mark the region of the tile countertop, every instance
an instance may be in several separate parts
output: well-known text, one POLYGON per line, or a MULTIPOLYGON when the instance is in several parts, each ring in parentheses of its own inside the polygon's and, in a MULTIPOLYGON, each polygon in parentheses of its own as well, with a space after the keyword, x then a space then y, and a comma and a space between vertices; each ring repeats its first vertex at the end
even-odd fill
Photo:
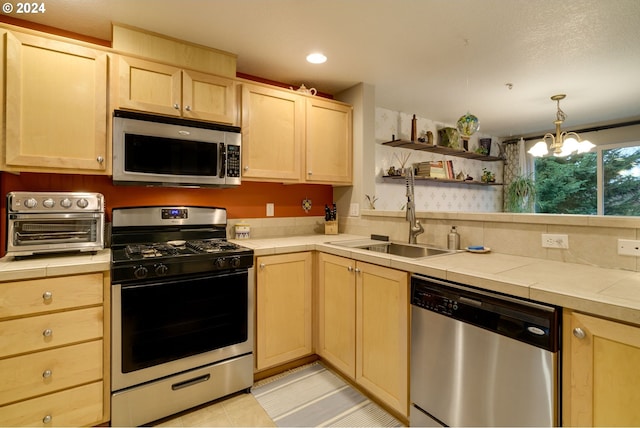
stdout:
POLYGON ((106 271, 110 270, 110 265, 111 253, 109 249, 105 249, 97 252, 96 254, 85 254, 71 253, 66 255, 52 256, 43 256, 29 257, 17 261, 14 257, 6 256, 0 259, 0 281, 10 281, 53 276, 79 274, 93 272, 106 271))
POLYGON ((315 235, 281 238, 238 240, 233 242, 253 249, 256 256, 315 250, 411 272, 449 280, 485 289, 548 303, 622 321, 640 325, 640 272, 602 268, 593 266, 553 261, 495 253, 480 254, 463 252, 420 259, 411 259, 363 250, 332 245, 328 242, 367 238, 360 236, 341 234, 337 235, 315 235))

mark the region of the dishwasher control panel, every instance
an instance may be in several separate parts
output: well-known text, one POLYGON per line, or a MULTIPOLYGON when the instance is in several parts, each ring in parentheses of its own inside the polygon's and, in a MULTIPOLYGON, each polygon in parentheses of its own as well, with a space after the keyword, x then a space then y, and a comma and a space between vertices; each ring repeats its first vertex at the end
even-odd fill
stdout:
POLYGON ((427 288, 416 287, 412 293, 412 304, 432 311, 446 315, 452 315, 454 311, 458 310, 459 306, 458 301, 445 297, 440 294, 436 294, 427 288))

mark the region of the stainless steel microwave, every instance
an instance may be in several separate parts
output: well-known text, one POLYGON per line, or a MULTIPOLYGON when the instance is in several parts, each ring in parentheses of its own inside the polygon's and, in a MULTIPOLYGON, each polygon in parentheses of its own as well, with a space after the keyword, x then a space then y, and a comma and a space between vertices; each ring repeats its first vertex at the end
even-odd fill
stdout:
POLYGON ((241 185, 241 128, 179 118, 165 117, 115 109, 113 121, 113 184, 130 184, 160 186, 225 187, 241 185))

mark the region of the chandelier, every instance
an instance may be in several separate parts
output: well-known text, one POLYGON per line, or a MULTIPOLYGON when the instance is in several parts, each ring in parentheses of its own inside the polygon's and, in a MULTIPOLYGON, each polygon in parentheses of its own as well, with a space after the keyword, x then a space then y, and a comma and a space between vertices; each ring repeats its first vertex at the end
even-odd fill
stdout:
POLYGON ((550 99, 557 102, 557 115, 554 123, 556 126, 556 135, 549 133, 545 134, 542 140, 535 144, 528 152, 535 157, 541 157, 547 155, 551 149, 554 156, 565 157, 573 153, 586 153, 596 146, 587 140, 581 140, 580 136, 574 132, 561 132, 561 125, 566 118, 565 114, 560 108, 560 101, 567 96, 564 94, 552 95, 550 99))

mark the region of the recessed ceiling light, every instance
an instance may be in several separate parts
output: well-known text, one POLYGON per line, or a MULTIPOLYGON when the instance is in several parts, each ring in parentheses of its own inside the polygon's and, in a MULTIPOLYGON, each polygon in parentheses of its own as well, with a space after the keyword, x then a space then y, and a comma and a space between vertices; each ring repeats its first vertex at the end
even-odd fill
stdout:
POLYGON ((321 64, 327 61, 327 57, 321 53, 310 53, 306 58, 307 61, 314 64, 321 64))

